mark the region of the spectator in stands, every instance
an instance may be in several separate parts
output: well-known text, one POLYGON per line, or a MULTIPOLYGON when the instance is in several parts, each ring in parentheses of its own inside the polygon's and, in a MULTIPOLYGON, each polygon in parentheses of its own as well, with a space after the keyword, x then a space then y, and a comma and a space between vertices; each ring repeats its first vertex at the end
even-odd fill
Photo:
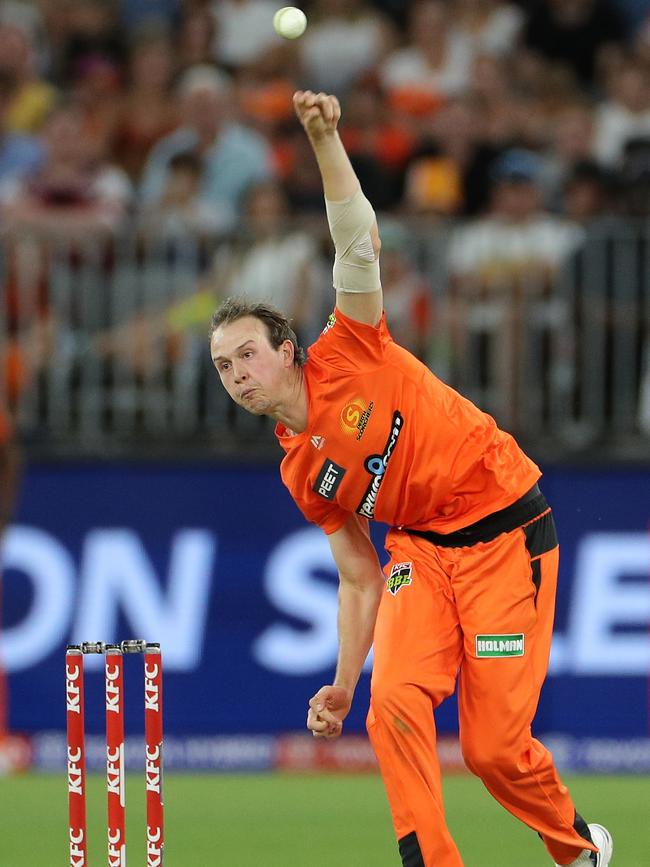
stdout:
POLYGON ((622 212, 628 216, 647 220, 650 214, 650 136, 627 140, 625 147, 620 174, 622 201, 622 212))
POLYGON ((213 50, 215 61, 233 72, 259 60, 266 50, 279 43, 281 39, 276 35, 272 25, 273 16, 279 5, 274 0, 215 0, 210 4, 215 21, 215 36, 213 50))
POLYGON ((275 152, 280 164, 279 176, 284 184, 292 209, 301 212, 322 215, 322 184, 316 163, 311 156, 311 148, 300 127, 293 122, 287 124, 285 137, 280 152, 275 152))
POLYGON ((627 58, 611 69, 607 81, 607 99, 597 108, 595 127, 595 154, 603 164, 613 167, 620 166, 627 140, 639 137, 650 136, 650 73, 648 68, 633 58, 627 58))
POLYGON ((214 298, 223 299, 232 295, 245 296, 250 300, 266 301, 285 310, 302 340, 315 339, 324 312, 321 308, 321 282, 328 279, 320 264, 319 251, 313 234, 291 224, 288 200, 284 191, 277 183, 271 181, 256 185, 250 189, 246 198, 241 232, 231 244, 220 246, 215 258, 210 283, 214 298))
POLYGON ((37 5, 29 0, 5 0, 0 8, 0 23, 13 25, 22 29, 30 36, 35 36, 42 27, 43 23, 40 10, 37 5))
POLYGON ((454 363, 465 372, 460 377, 468 390, 508 429, 516 428, 521 419, 519 398, 522 393, 522 334, 530 321, 541 334, 556 326, 564 313, 553 298, 554 279, 560 265, 581 243, 584 234, 579 227, 543 211, 540 183, 541 161, 535 153, 520 149, 506 151, 494 164, 492 171, 492 210, 487 216, 455 230, 450 244, 448 261, 453 302, 448 329, 452 337, 454 363))
POLYGON ((0 69, 0 193, 7 183, 11 183, 35 171, 41 164, 44 158, 44 149, 37 138, 27 134, 12 132, 8 127, 8 117, 16 92, 16 82, 14 77, 0 69))
POLYGON ((38 171, 3 187, 1 202, 4 222, 18 235, 27 230, 65 236, 75 240, 118 227, 126 214, 131 195, 130 183, 122 171, 108 164, 96 164, 83 136, 84 120, 79 108, 69 104, 56 107, 46 123, 43 135, 46 156, 38 171))
POLYGON ((27 0, 4 0, 0 6, 0 23, 6 25, 20 29, 25 35, 34 56, 34 68, 44 75, 46 70, 50 54, 49 33, 46 40, 45 22, 43 15, 42 3, 36 4, 27 0))
POLYGON ((59 73, 64 83, 69 84, 88 63, 101 61, 120 71, 124 67, 126 40, 119 21, 119 4, 110 0, 67 0, 61 13, 63 17, 61 24, 65 29, 61 45, 60 68, 59 73))
POLYGON ((454 233, 449 254, 450 271, 470 290, 511 291, 512 281, 545 275, 555 270, 580 242, 582 234, 579 228, 543 211, 541 184, 542 161, 535 153, 521 149, 513 149, 506 152, 494 162, 491 174, 492 182, 491 212, 483 218, 460 228, 454 233))
POLYGON ((163 25, 167 28, 176 27, 181 17, 183 0, 121 0, 120 5, 121 20, 126 29, 131 32, 163 25))
POLYGON ((451 98, 432 118, 427 136, 422 142, 419 152, 408 167, 403 204, 410 213, 450 216, 474 214, 482 210, 487 202, 489 167, 499 151, 487 142, 485 131, 486 116, 481 102, 472 96, 451 98))
POLYGON ((83 128, 82 133, 89 153, 97 163, 110 157, 119 117, 122 93, 122 69, 113 59, 99 55, 89 55, 79 59, 76 64, 68 91, 83 119, 83 128))
POLYGON ((141 215, 141 226, 147 234, 163 239, 181 239, 185 236, 192 238, 203 235, 219 233, 230 225, 230 212, 220 214, 219 209, 201 198, 201 190, 203 166, 200 158, 194 151, 174 155, 170 161, 164 190, 160 199, 153 202, 141 215))
POLYGON ((382 220, 382 283, 384 308, 390 323, 390 332, 394 340, 409 350, 420 359, 426 361, 429 354, 433 317, 432 291, 424 276, 416 268, 408 249, 409 234, 406 228, 398 222, 389 218, 382 220))
POLYGON ((557 210, 565 191, 565 185, 576 166, 590 163, 594 158, 594 118, 592 106, 584 100, 568 103, 560 112, 550 127, 549 140, 544 152, 544 159, 541 182, 544 190, 544 200, 551 210, 557 210))
POLYGON ((375 77, 368 76, 352 88, 345 101, 345 111, 348 121, 339 133, 362 186, 377 210, 382 210, 396 206, 402 197, 406 167, 416 150, 417 140, 404 126, 396 123, 387 109, 385 94, 375 77))
POLYGON ((650 65, 650 12, 647 12, 645 18, 640 25, 634 39, 633 44, 635 53, 641 62, 646 66, 650 65))
POLYGON ((581 98, 581 92, 570 70, 564 66, 551 64, 546 67, 536 81, 529 81, 524 91, 529 107, 524 117, 520 143, 526 148, 537 151, 548 145, 551 131, 555 128, 559 117, 568 107, 581 98))
POLYGON ((614 182, 612 177, 595 161, 576 162, 571 168, 564 180, 563 195, 560 203, 563 216, 575 223, 588 227, 603 219, 611 219, 614 209, 614 182))
POLYGON ((209 7, 204 5, 193 5, 189 8, 184 8, 176 46, 176 57, 179 70, 185 70, 197 66, 213 63, 213 49, 215 38, 215 19, 209 7))
POLYGON ((336 92, 343 96, 358 77, 378 64, 393 46, 395 41, 394 29, 389 19, 366 0, 315 0, 310 17, 310 25, 298 44, 304 80, 309 88, 315 91, 336 92))
POLYGON ((116 122, 112 151, 116 160, 125 170, 134 183, 138 181, 151 148, 162 138, 176 128, 178 120, 176 107, 171 92, 171 84, 174 71, 173 47, 167 32, 157 27, 141 31, 135 35, 129 50, 128 83, 116 122))
POLYGON ((207 205, 219 210, 220 214, 229 214, 228 221, 233 226, 239 215, 242 198, 252 184, 270 177, 272 171, 270 150, 266 141, 255 132, 232 120, 232 87, 229 78, 223 73, 211 67, 195 67, 185 72, 178 89, 183 125, 154 146, 146 163, 140 193, 142 205, 148 206, 163 195, 171 159, 177 154, 193 151, 202 158, 204 169, 201 196, 207 205))
POLYGON ((57 91, 51 84, 39 78, 36 71, 34 51, 26 31, 16 26, 5 24, 0 26, 0 69, 15 79, 15 92, 7 114, 6 124, 9 129, 25 133, 38 133, 42 126, 57 97, 57 91))
POLYGON ((512 3, 495 0, 456 0, 453 13, 453 30, 470 42, 473 56, 484 54, 502 57, 511 53, 516 46, 525 19, 520 8, 512 3))
POLYGON ((608 0, 537 0, 528 17, 523 34, 523 42, 528 50, 548 60, 568 66, 582 85, 590 87, 595 83, 598 62, 610 48, 623 41, 625 35, 622 17, 614 4, 608 0))
POLYGON ((526 120, 531 110, 531 99, 529 93, 515 84, 518 79, 512 59, 485 54, 474 57, 471 71, 470 92, 480 105, 483 119, 484 139, 491 147, 502 150, 521 144, 526 120))
POLYGON ((469 83, 472 58, 471 46, 465 38, 454 31, 449 9, 443 0, 417 0, 411 8, 409 19, 409 44, 391 53, 381 65, 380 72, 382 83, 392 97, 391 101, 394 109, 402 114, 417 116, 427 116, 438 108, 445 99, 466 89, 469 83))
POLYGON ((261 133, 272 145, 274 152, 274 163, 277 157, 277 147, 284 139, 288 128, 293 126, 295 117, 292 106, 292 98, 297 86, 297 69, 295 52, 288 40, 284 40, 284 44, 267 49, 257 60, 241 68, 237 74, 237 94, 242 118, 261 133))
MULTIPOLYGON (((331 277, 331 272, 321 260, 314 234, 292 224, 286 194, 280 185, 272 180, 251 186, 245 199, 243 216, 237 232, 230 240, 219 245, 210 270, 197 291, 162 309, 155 305, 95 339, 95 349, 102 357, 113 356, 139 375, 159 372, 187 352, 196 335, 203 341, 204 323, 217 302, 231 294, 244 295, 252 300, 264 300, 285 305, 295 329, 305 341, 314 339, 327 312, 322 308, 323 286, 331 277)), ((148 227, 156 231, 156 219, 164 237, 182 237, 182 220, 187 220, 189 208, 179 209, 175 201, 166 214, 151 214, 152 222, 148 227), (176 222, 170 225, 172 214, 176 222)), ((191 156, 185 155, 174 159, 176 171, 189 173, 191 156)))

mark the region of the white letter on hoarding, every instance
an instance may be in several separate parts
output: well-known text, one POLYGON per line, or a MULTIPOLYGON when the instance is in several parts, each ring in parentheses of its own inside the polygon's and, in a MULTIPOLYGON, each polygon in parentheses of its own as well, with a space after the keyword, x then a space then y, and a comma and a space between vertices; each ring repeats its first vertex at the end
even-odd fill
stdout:
POLYGON ((5 573, 14 570, 21 573, 30 580, 33 588, 33 596, 30 608, 23 620, 5 629, 2 640, 3 663, 9 673, 30 668, 38 664, 50 654, 64 641, 71 617, 75 582, 75 564, 67 549, 50 534, 36 528, 22 525, 13 525, 8 528, 4 536, 1 558, 5 573))
POLYGON ((265 571, 264 584, 269 599, 281 612, 306 622, 310 628, 302 629, 279 623, 270 626, 253 642, 252 653, 258 664, 269 670, 288 675, 306 675, 315 673, 334 664, 337 653, 337 619, 338 597, 336 586, 319 581, 313 573, 317 570, 336 573, 328 542, 323 532, 313 527, 293 532, 276 546, 269 557, 265 571))
MULTIPOLYGON (((81 596, 74 632, 77 642, 87 635, 98 636, 105 642, 117 641, 117 621, 119 608, 123 611, 134 634, 163 644, 166 669, 171 670, 191 670, 199 664, 204 637, 209 594, 216 549, 216 540, 213 533, 205 530, 181 530, 173 538, 166 593, 136 532, 129 529, 98 529, 89 533, 84 546, 81 569, 81 596)), ((88 664, 101 664, 101 660, 88 657, 88 664)))
POLYGON ((579 545, 576 557, 575 580, 568 630, 568 652, 573 675, 646 675, 650 669, 650 636, 647 631, 650 617, 650 535, 642 533, 593 533, 586 535, 579 545), (628 625, 640 628, 634 632, 614 632, 615 627, 628 625), (641 580, 622 583, 620 578, 638 576, 641 580))

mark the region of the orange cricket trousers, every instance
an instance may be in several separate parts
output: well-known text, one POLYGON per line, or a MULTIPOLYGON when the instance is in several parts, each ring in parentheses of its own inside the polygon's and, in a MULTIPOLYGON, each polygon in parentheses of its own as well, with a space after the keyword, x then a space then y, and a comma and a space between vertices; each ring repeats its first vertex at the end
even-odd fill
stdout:
POLYGON ((558 564, 558 550, 552 514, 548 509, 528 523, 490 540, 463 547, 443 547, 404 531, 390 530, 386 545, 391 558, 386 568, 387 584, 380 605, 374 637, 374 664, 367 726, 386 789, 404 867, 458 867, 464 863, 445 823, 433 710, 458 687, 460 742, 467 767, 482 780, 487 789, 508 811, 540 834, 549 853, 558 864, 569 864, 585 848, 596 849, 573 829, 576 812, 568 791, 559 778, 549 751, 531 735, 531 725, 547 669, 551 642, 558 564))

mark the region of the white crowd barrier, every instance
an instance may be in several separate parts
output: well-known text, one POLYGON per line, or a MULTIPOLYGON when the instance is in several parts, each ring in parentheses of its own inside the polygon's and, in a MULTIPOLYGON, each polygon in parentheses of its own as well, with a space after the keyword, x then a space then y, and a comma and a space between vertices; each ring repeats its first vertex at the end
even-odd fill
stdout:
MULTIPOLYGON (((195 452, 237 449, 245 440, 247 447, 270 447, 269 425, 231 406, 212 369, 206 344, 210 313, 219 301, 219 277, 213 270, 223 244, 246 247, 246 239, 228 240, 190 236, 154 240, 126 230, 91 238, 6 233, 0 237, 0 403, 9 407, 26 442, 46 454, 107 455, 187 448, 195 452)), ((400 256, 426 284, 431 310, 429 327, 418 351, 435 372, 494 416, 500 425, 555 456, 602 448, 626 458, 647 454, 650 431, 650 231, 646 225, 619 222, 586 230, 584 242, 556 269, 512 269, 507 279, 484 272, 458 277, 447 254, 453 228, 448 222, 405 222, 400 256)), ((334 295, 328 287, 329 264, 325 244, 318 303, 312 305, 311 334, 315 334, 334 295)))

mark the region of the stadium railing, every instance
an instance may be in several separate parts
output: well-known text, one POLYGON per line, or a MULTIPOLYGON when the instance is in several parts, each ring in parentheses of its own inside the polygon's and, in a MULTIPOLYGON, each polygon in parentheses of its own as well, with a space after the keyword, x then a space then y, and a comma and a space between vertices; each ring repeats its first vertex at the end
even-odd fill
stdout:
MULTIPOLYGON (((218 301, 211 270, 215 252, 230 240, 192 236, 150 238, 130 228, 88 239, 5 233, 0 239, 0 373, 0 403, 10 406, 28 448, 43 456, 260 455, 275 454, 269 423, 237 410, 223 391, 212 368, 207 347, 209 314, 218 301)), ((620 222, 588 229, 584 243, 553 273, 518 272, 496 284, 479 278, 457 282, 449 271, 447 255, 451 223, 415 221, 408 226, 406 254, 430 287, 433 318, 424 359, 437 374, 495 416, 500 425, 517 434, 541 456, 647 459, 650 440, 650 229, 647 224, 620 222)))

